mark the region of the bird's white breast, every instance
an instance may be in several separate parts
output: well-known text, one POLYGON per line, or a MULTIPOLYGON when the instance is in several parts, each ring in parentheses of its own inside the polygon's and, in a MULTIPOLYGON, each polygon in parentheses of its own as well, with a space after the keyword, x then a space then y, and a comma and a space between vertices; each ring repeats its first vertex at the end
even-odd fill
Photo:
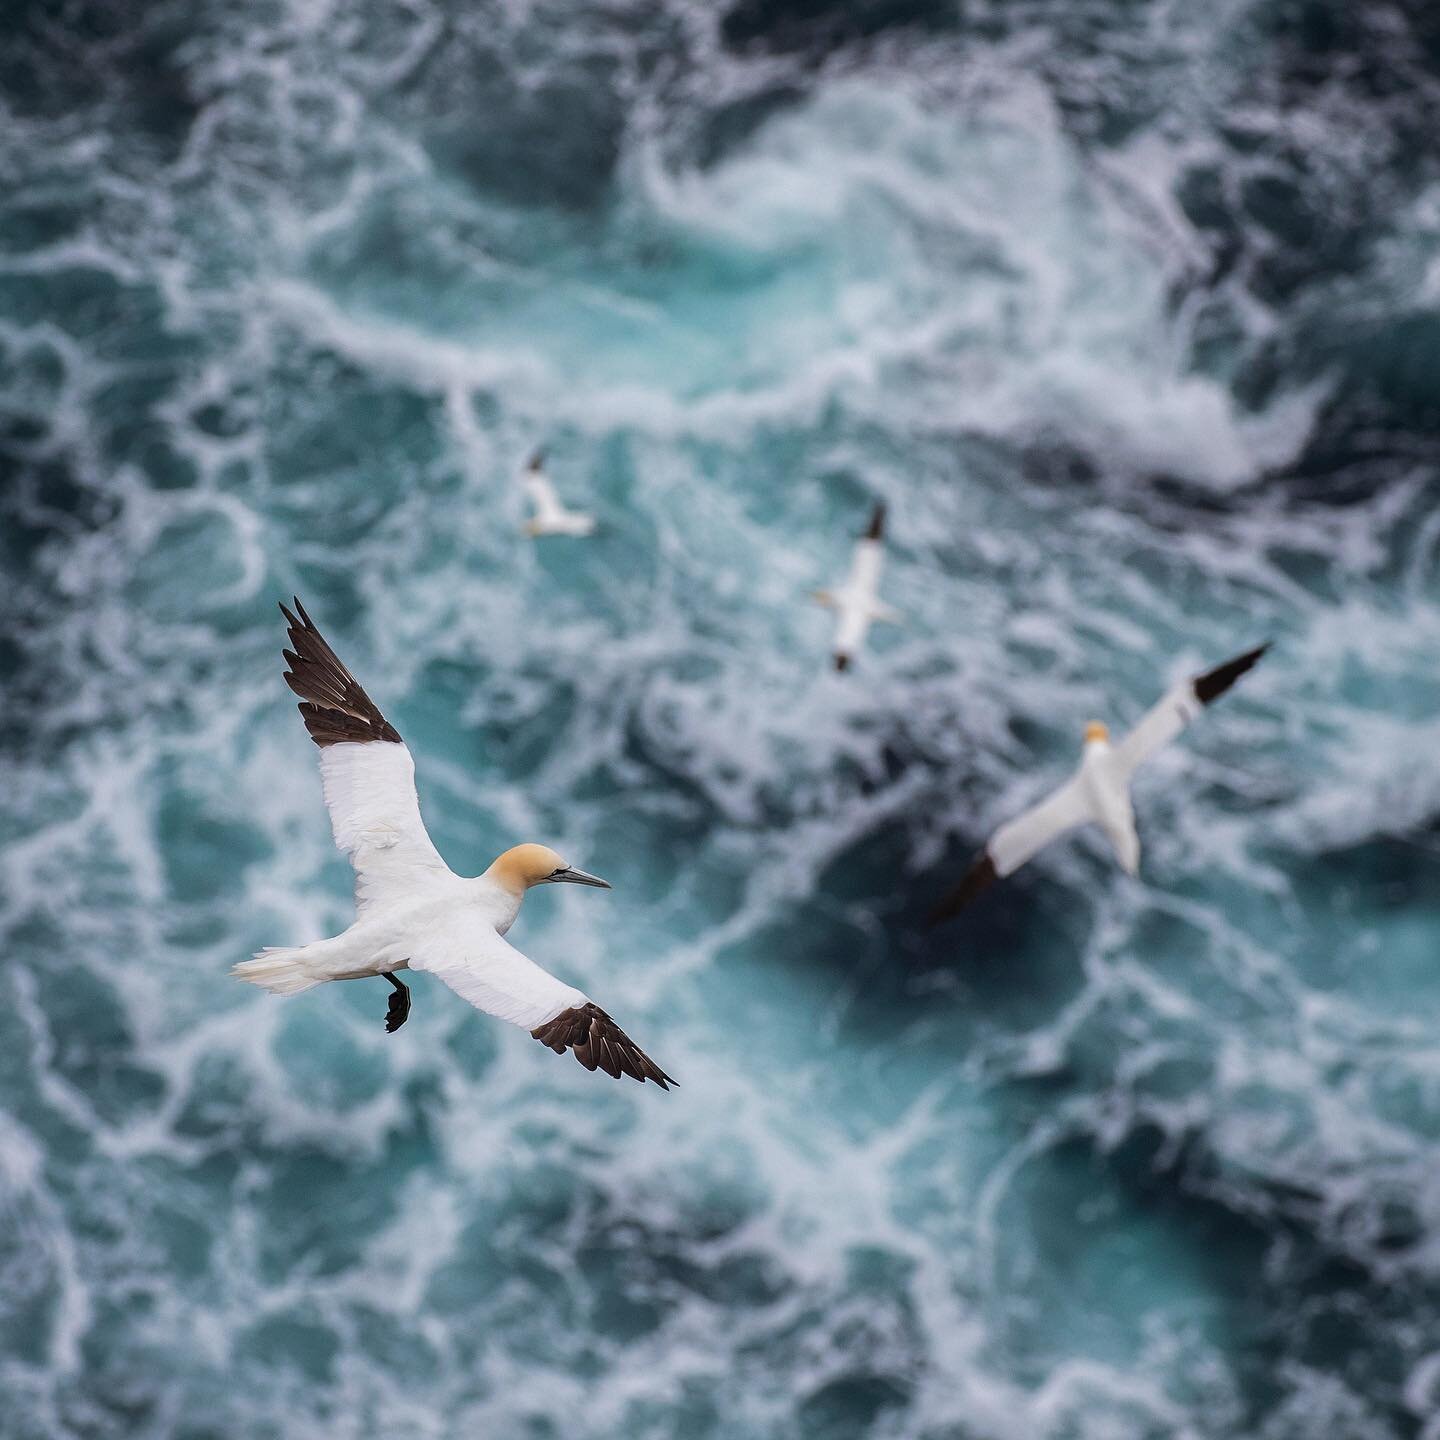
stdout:
POLYGON ((1123 823, 1130 810, 1127 781, 1116 763, 1111 745, 1106 740, 1093 740, 1086 743, 1081 769, 1082 782, 1093 809, 1103 824, 1123 823))

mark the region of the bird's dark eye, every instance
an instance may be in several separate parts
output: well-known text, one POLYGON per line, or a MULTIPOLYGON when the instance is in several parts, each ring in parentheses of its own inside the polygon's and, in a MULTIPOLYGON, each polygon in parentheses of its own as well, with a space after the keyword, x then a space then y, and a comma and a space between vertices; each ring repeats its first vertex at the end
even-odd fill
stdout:
POLYGON ((560 876, 566 873, 565 867, 557 867, 552 873, 551 877, 552 879, 560 876))

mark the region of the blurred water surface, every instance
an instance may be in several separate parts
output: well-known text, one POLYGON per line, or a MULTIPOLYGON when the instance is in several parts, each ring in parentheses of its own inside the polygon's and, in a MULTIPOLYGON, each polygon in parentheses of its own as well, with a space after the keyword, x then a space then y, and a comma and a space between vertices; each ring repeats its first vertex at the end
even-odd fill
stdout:
POLYGON ((1440 1126, 1440 513, 1440 18, 1422 3, 905 0, 457 4, 434 0, 159 0, 140 8, 18 0, 0 50, 0 845, 0 1433, 7 1437, 518 1436, 978 1440, 1440 1436, 1440 1198, 1432 1147, 1440 1126), (413 747, 430 829, 455 868, 473 874, 516 838, 547 839, 616 890, 533 896, 514 938, 602 1001, 684 1086, 671 1096, 590 1076, 421 980, 411 1024, 385 1037, 382 981, 274 1001, 226 978, 234 959, 345 924, 349 874, 331 847, 311 752, 280 679, 277 597, 297 591, 413 747), (1129 723, 1171 678, 1273 637, 1271 658, 1139 783, 1144 877, 1127 882, 1092 838, 1059 846, 951 929, 925 934, 923 909, 988 831, 1065 771, 1091 714, 1129 723), (908 615, 847 678, 826 670, 827 618, 805 595, 836 575, 874 497, 891 505, 890 599, 908 615), (592 543, 519 544, 515 466, 542 441, 561 492, 602 517, 592 543))

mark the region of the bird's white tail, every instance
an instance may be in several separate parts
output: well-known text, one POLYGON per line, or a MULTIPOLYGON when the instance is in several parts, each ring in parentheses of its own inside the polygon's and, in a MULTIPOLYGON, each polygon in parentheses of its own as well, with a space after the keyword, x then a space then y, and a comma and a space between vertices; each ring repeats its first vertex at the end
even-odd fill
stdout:
POLYGON ((281 995, 293 995, 309 989, 328 978, 324 971, 313 964, 313 958, 306 954, 314 948, 307 946, 290 948, 266 947, 251 959, 235 964, 230 973, 235 977, 281 995))

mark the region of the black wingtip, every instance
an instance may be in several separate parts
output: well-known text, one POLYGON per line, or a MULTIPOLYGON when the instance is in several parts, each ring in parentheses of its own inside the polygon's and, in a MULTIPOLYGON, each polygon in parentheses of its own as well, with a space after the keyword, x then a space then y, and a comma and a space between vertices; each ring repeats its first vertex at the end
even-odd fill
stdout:
POLYGON ((315 627, 301 601, 294 596, 294 613, 282 601, 278 604, 287 623, 291 647, 281 650, 288 667, 281 678, 302 701, 298 707, 311 738, 321 748, 334 744, 379 741, 402 743, 399 733, 391 726, 315 627))
POLYGON ((1238 679, 1256 665, 1271 647, 1272 642, 1267 642, 1232 659, 1196 678, 1192 684, 1196 698, 1202 704, 1208 705, 1233 686, 1238 679))
POLYGON ((932 929, 955 917, 998 878, 993 860, 987 851, 976 861, 957 884, 928 913, 925 923, 927 929, 932 929))
POLYGON ((607 1014, 592 1002, 565 1010, 548 1022, 531 1030, 531 1036, 562 1056, 568 1048, 585 1070, 593 1072, 598 1068, 617 1080, 623 1074, 642 1084, 649 1080, 664 1090, 679 1086, 677 1082, 635 1045, 607 1014))
POLYGON ((843 673, 849 670, 851 662, 851 657, 845 653, 836 653, 834 656, 834 668, 838 673, 843 673))
POLYGON ((886 507, 885 502, 881 501, 875 504, 868 528, 863 538, 879 541, 883 538, 886 513, 886 507))
POLYGON ((539 471, 543 466, 547 453, 545 447, 539 447, 532 452, 526 466, 527 470, 534 472, 539 471))

